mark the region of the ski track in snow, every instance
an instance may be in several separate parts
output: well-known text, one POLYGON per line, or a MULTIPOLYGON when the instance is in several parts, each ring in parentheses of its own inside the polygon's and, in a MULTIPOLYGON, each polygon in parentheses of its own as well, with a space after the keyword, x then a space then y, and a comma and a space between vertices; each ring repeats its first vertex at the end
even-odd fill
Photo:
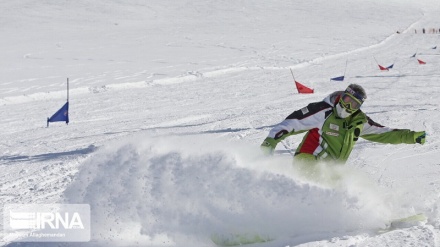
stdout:
MULTIPOLYGON (((440 163, 439 127, 435 120, 439 118, 439 55, 429 48, 439 43, 438 35, 412 35, 412 30, 431 23, 438 24, 438 17, 430 12, 415 14, 406 10, 407 18, 391 15, 390 20, 402 20, 402 34, 388 35, 375 19, 379 14, 370 13, 371 22, 363 26, 372 36, 362 45, 341 41, 324 34, 307 35, 295 40, 300 48, 292 48, 279 31, 280 43, 257 42, 241 45, 242 40, 236 35, 238 43, 228 41, 210 44, 207 39, 199 42, 190 36, 167 43, 166 47, 195 47, 207 52, 217 52, 212 59, 199 53, 191 67, 183 60, 153 59, 155 72, 137 65, 139 57, 130 58, 112 50, 113 43, 102 45, 94 55, 74 54, 79 48, 61 49, 73 44, 58 42, 54 51, 49 48, 39 53, 30 49, 21 59, 41 62, 35 68, 45 70, 56 67, 56 61, 68 67, 85 68, 90 65, 89 73, 71 79, 70 105, 70 124, 54 123, 45 129, 45 115, 50 116, 65 97, 63 74, 31 74, 1 82, 0 105, 1 148, 0 165, 4 171, 0 176, 0 199, 3 203, 86 203, 92 206, 92 241, 88 243, 2 243, 9 246, 212 246, 208 236, 213 233, 243 233, 252 232, 276 236, 276 240, 257 246, 331 246, 438 246, 440 221, 438 171, 440 163), (380 145, 360 140, 348 164, 343 167, 320 167, 311 182, 300 168, 293 165, 289 154, 268 158, 261 155, 258 146, 272 126, 282 120, 291 112, 346 86, 345 82, 329 82, 329 78, 340 75, 348 60, 347 81, 363 85, 369 94, 364 109, 375 121, 391 127, 425 130, 429 133, 426 145, 380 145), (428 223, 382 234, 375 233, 391 219, 406 216, 423 211, 428 217, 428 223), (294 69, 295 79, 316 89, 314 95, 299 95, 295 93, 289 68, 294 69), (374 59, 385 65, 395 64, 395 69, 385 72, 379 71, 374 59), (416 52, 429 63, 422 66, 409 57, 416 52), (242 54, 231 59, 219 55, 218 48, 227 54, 242 54), (318 52, 324 45, 339 44, 330 51, 318 52), (97 69, 96 64, 104 64, 102 69, 97 69), (332 177, 341 177, 337 183, 332 177)), ((403 11, 415 6, 408 3, 404 7, 371 1, 388 11, 398 7, 403 11)), ((204 13, 207 6, 196 1, 188 13, 204 13)), ((303 136, 294 136, 284 142, 286 147, 294 149, 303 136)), ((149 8, 155 19, 165 3, 149 8)), ((271 11, 270 4, 252 6, 257 11, 271 11)), ((298 14, 314 5, 303 2, 296 10, 298 14)), ((266 30, 262 28, 242 35, 256 35, 266 30)), ((248 13, 232 6, 238 16, 248 13)), ((347 39, 352 37, 353 30, 341 34, 347 39)), ((267 24, 269 28, 282 28, 275 22, 267 24)), ((97 16, 98 26, 105 11, 97 16)), ((324 5, 328 9, 337 11, 335 6, 324 5)), ((92 36, 84 44, 94 44, 92 36)), ((329 19, 336 25, 341 24, 337 19, 329 19)), ((181 34, 174 30, 173 39, 181 34)), ((112 30, 103 34, 113 37, 112 30)), ((366 2, 365 9, 374 8, 366 2)))

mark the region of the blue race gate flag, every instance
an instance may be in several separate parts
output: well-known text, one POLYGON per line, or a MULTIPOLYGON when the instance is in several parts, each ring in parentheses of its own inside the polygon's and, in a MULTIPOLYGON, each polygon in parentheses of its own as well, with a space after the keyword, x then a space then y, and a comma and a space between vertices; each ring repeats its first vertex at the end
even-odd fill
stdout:
POLYGON ((346 60, 346 66, 345 64, 344 74, 341 76, 336 77, 332 78, 330 78, 331 82, 332 80, 335 81, 344 81, 345 77, 348 64, 348 60, 346 60))
POLYGON ((68 114, 69 102, 66 102, 63 107, 58 110, 54 115, 47 119, 47 126, 49 126, 49 122, 65 121, 67 125, 69 122, 69 118, 68 114))
POLYGON ((346 76, 338 76, 340 77, 335 77, 330 79, 330 80, 337 81, 343 81, 345 77, 346 76))

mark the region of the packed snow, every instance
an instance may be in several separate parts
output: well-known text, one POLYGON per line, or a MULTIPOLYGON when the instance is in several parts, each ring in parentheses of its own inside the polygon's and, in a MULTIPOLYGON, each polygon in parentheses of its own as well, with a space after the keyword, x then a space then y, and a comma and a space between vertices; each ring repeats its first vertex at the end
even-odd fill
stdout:
POLYGON ((91 208, 92 240, 84 243, 15 243, 2 238, 2 246, 215 246, 211 239, 212 234, 242 234, 253 233, 269 236, 273 241, 248 246, 275 247, 296 246, 307 247, 330 246, 440 246, 440 128, 439 124, 440 62, 440 4, 437 0, 293 1, 136 0, 56 1, 1 1, 0 30, 0 117, 0 196, 1 204, 58 203, 89 204, 91 208), (359 140, 347 164, 340 166, 320 164, 314 177, 305 176, 290 154, 301 141, 302 135, 290 137, 278 146, 274 156, 264 156, 259 147, 271 128, 295 110, 322 99, 333 91, 342 90, 350 83, 360 84, 366 89, 368 98, 362 108, 376 122, 389 127, 428 132, 426 145, 386 145, 359 140), (378 231, 393 219, 419 214, 425 214, 428 220, 382 233, 378 231), (70 123, 56 122, 46 128, 46 120, 66 102, 66 79, 70 80, 69 111, 70 123), (297 94, 290 69, 298 81, 315 90, 315 94, 297 94), (345 80, 341 82, 329 80, 345 73, 345 80), (379 70, 379 66, 395 65, 388 71, 379 70))

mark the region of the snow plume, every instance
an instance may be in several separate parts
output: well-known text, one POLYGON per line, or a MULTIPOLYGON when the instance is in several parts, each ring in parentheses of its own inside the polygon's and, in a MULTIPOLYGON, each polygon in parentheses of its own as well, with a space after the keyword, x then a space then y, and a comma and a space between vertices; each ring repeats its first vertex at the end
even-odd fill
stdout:
POLYGON ((319 167, 319 173, 323 174, 333 170, 332 177, 339 176, 345 177, 331 186, 317 182, 308 182, 300 171, 292 166, 292 156, 263 157, 256 146, 240 146, 221 139, 209 139, 205 137, 163 137, 159 139, 145 136, 122 140, 107 145, 83 164, 75 180, 65 192, 66 201, 70 203, 87 203, 91 205, 93 245, 112 246, 124 245, 207 246, 213 245, 208 237, 212 234, 253 233, 272 236, 278 239, 288 238, 291 245, 293 238, 298 244, 313 239, 319 239, 382 227, 389 211, 381 195, 358 174, 344 167, 319 167))

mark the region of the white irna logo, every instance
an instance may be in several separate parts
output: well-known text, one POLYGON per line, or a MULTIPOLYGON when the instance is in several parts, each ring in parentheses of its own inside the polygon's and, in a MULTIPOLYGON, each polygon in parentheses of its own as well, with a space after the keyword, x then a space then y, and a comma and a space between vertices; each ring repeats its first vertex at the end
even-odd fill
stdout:
POLYGON ((14 212, 10 211, 10 227, 13 229, 85 229, 79 213, 75 212, 73 213, 65 212, 64 214, 57 212, 14 212))

